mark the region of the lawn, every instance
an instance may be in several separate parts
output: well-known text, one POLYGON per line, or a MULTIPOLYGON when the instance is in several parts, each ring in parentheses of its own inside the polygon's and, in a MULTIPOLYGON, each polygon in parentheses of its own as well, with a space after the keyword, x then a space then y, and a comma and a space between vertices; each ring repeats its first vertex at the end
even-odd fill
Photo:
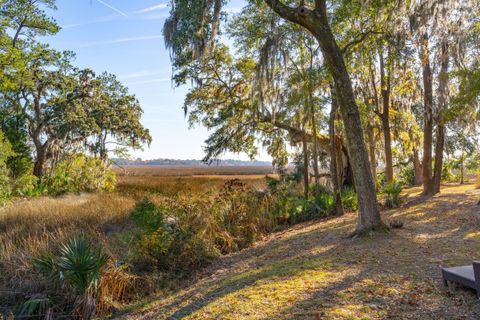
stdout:
POLYGON ((431 198, 422 198, 418 196, 419 189, 412 188, 405 191, 405 202, 401 208, 383 211, 384 220, 401 219, 406 223, 402 229, 396 229, 385 235, 378 235, 352 240, 345 237, 355 226, 357 214, 351 213, 341 217, 299 225, 282 232, 274 234, 251 248, 218 259, 214 264, 192 276, 194 280, 185 281, 183 289, 170 295, 162 295, 147 304, 132 306, 119 318, 126 319, 475 319, 480 318, 480 306, 477 302, 473 291, 454 287, 444 288, 441 279, 440 267, 467 264, 480 257, 480 208, 477 204, 479 196, 472 185, 451 185, 443 187, 441 194, 431 198))

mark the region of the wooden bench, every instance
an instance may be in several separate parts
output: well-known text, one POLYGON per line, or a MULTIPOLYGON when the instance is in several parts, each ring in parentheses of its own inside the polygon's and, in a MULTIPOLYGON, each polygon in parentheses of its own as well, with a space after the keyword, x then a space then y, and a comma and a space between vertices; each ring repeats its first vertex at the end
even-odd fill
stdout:
POLYGON ((477 298, 480 298, 480 262, 475 261, 470 265, 462 266, 447 268, 442 268, 442 273, 444 284, 447 287, 449 281, 451 282, 458 283, 466 287, 476 290, 477 298))

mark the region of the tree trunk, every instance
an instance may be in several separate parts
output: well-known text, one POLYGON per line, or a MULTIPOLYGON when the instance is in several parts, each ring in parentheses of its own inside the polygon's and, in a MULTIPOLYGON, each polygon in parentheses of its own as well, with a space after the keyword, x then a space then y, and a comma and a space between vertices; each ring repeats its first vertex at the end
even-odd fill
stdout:
POLYGON ((34 169, 33 173, 37 178, 41 178, 44 176, 47 158, 46 153, 46 146, 41 143, 41 142, 35 143, 36 153, 36 157, 34 165, 34 169))
POLYGON ((443 40, 441 51, 441 67, 439 75, 438 100, 438 106, 436 138, 435 153, 435 163, 433 179, 434 189, 433 191, 435 194, 440 192, 440 187, 443 162, 443 156, 445 141, 445 125, 443 120, 442 111, 445 109, 447 101, 447 90, 448 74, 449 62, 448 43, 443 40))
POLYGON ((315 119, 313 107, 311 109, 312 114, 311 118, 311 122, 314 139, 313 140, 313 168, 315 176, 315 193, 318 195, 320 188, 319 170, 318 163, 318 149, 317 128, 316 121, 315 119))
POLYGON ((463 158, 460 166, 461 173, 460 171, 461 177, 460 185, 461 183, 463 186, 464 182, 464 165, 463 158))
POLYGON ((332 99, 330 116, 329 123, 329 132, 331 143, 331 154, 330 169, 333 189, 335 204, 335 215, 344 215, 344 210, 341 196, 341 192, 340 181, 338 173, 338 169, 337 148, 335 132, 335 120, 337 112, 337 103, 334 92, 332 87, 332 99))
POLYGON ((372 175, 376 184, 376 177, 377 175, 376 170, 377 162, 376 164, 375 144, 373 126, 369 125, 367 127, 367 133, 369 144, 369 154, 371 166, 372 175))
POLYGON ((375 185, 371 171, 359 111, 355 98, 350 77, 346 67, 342 51, 338 46, 329 24, 326 0, 316 0, 314 10, 301 6, 295 9, 288 6, 278 0, 264 0, 277 14, 286 19, 302 26, 309 30, 317 40, 323 55, 325 63, 334 80, 335 91, 340 111, 346 130, 346 140, 353 172, 354 181, 357 193, 358 205, 359 210, 357 227, 352 236, 362 235, 374 230, 387 230, 386 226, 382 221, 376 195, 375 185))
POLYGON ((346 133, 347 143, 352 167, 355 186, 357 193, 359 212, 357 227, 354 235, 359 235, 367 233, 373 230, 385 230, 386 227, 382 221, 376 197, 376 190, 364 138, 360 115, 355 99, 350 78, 344 62, 343 56, 336 42, 327 22, 326 14, 320 27, 323 31, 315 35, 321 47, 328 68, 333 77, 335 86, 335 90, 346 133))
POLYGON ((414 183, 417 187, 418 186, 422 185, 422 165, 419 158, 418 151, 415 147, 413 150, 413 159, 415 175, 415 179, 414 183))
POLYGON ((391 135, 389 119, 390 85, 390 70, 386 76, 385 73, 385 67, 383 54, 381 51, 379 55, 380 61, 380 78, 382 101, 382 105, 383 109, 380 116, 382 124, 382 129, 384 137, 385 168, 386 180, 387 184, 391 183, 394 179, 393 172, 392 150, 391 147, 391 135))
POLYGON ((304 191, 304 195, 305 199, 308 199, 309 193, 309 172, 308 168, 309 168, 308 147, 306 134, 304 134, 302 139, 303 151, 303 171, 304 191))
POLYGON ((423 159, 423 195, 432 195, 434 192, 434 188, 432 176, 432 152, 433 130, 433 94, 432 71, 430 65, 430 61, 428 43, 428 35, 425 33, 422 38, 420 59, 422 66, 422 72, 424 91, 424 126, 423 149, 424 158, 423 159))

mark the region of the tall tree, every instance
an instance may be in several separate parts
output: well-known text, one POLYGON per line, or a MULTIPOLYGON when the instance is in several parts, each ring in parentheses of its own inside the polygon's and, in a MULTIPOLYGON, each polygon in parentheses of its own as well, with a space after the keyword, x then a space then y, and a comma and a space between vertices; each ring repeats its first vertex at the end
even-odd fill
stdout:
POLYGON ((386 228, 381 219, 376 197, 375 184, 371 173, 367 150, 363 137, 363 129, 361 123, 359 111, 353 90, 350 77, 345 64, 342 51, 338 45, 330 25, 326 0, 316 0, 313 8, 308 8, 304 5, 294 8, 286 5, 280 1, 272 0, 264 0, 278 15, 309 30, 317 40, 322 51, 328 69, 333 78, 340 111, 346 128, 347 143, 351 159, 355 185, 358 194, 359 218, 355 235, 386 228))

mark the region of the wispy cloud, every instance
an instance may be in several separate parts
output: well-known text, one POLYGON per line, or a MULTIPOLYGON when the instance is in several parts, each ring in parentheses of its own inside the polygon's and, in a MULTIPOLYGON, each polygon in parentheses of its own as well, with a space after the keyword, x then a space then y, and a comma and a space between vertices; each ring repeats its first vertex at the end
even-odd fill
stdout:
POLYGON ((108 8, 112 10, 125 17, 128 17, 128 15, 124 12, 115 7, 114 7, 111 5, 102 0, 95 0, 98 2, 108 8))
POLYGON ((162 35, 153 35, 149 36, 142 36, 138 37, 122 38, 118 39, 101 41, 86 43, 82 45, 79 46, 81 47, 90 47, 106 45, 113 44, 123 43, 139 41, 144 41, 148 40, 159 39, 163 37, 162 35))
POLYGON ((161 3, 163 4, 160 4, 149 7, 137 11, 134 13, 140 14, 149 13, 155 11, 162 10, 168 7, 169 6, 165 3, 161 3))

